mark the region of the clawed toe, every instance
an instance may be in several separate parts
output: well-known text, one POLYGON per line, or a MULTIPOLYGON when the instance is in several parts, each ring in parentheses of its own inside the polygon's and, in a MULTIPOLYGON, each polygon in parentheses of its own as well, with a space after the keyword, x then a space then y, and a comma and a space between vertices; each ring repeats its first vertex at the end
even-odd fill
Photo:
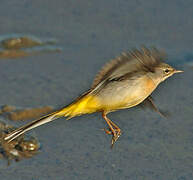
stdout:
POLYGON ((112 132, 110 128, 108 129, 104 128, 103 131, 104 129, 105 133, 113 136, 111 142, 111 149, 116 141, 117 141, 121 134, 121 130, 119 129, 114 129, 114 132, 112 132))
POLYGON ((104 130, 106 134, 112 135, 113 134, 111 130, 110 129, 109 127, 108 131, 105 127, 103 130, 104 130))
POLYGON ((115 132, 117 133, 113 135, 111 142, 111 148, 113 148, 114 143, 117 141, 121 134, 121 131, 120 130, 115 132))

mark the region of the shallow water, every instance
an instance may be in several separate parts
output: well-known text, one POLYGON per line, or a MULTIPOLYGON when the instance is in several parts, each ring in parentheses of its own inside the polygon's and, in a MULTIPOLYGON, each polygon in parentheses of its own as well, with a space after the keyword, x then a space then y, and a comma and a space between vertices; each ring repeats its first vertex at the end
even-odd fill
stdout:
MULTIPOLYGON (((106 125, 100 114, 87 115, 66 121, 62 118, 56 121, 38 128, 32 131, 38 138, 42 146, 42 152, 31 159, 22 161, 18 163, 12 163, 9 168, 4 160, 0 162, 0 173, 1 179, 15 180, 16 179, 29 180, 33 179, 44 180, 54 179, 59 180, 67 179, 74 180, 96 180, 100 179, 111 180, 117 179, 126 180, 163 180, 168 179, 186 180, 193 179, 193 135, 192 131, 193 123, 193 99, 193 70, 187 64, 193 61, 193 42, 192 33, 193 1, 187 1, 142 1, 90 1, 86 0, 80 1, 64 0, 50 1, 37 0, 29 1, 11 0, 1 2, 0 11, 0 35, 27 34, 43 39, 48 38, 58 40, 57 44, 64 50, 60 53, 44 54, 14 60, 0 59, 0 79, 1 83, 0 94, 0 103, 13 105, 21 107, 35 107, 49 105, 56 107, 61 107, 69 103, 80 94, 89 88, 93 78, 103 64, 108 60, 133 47, 138 47, 143 44, 147 46, 155 46, 166 51, 168 55, 167 62, 185 71, 185 73, 176 75, 160 85, 153 95, 157 105, 163 110, 167 110, 171 113, 171 117, 164 119, 154 112, 134 108, 113 113, 108 116, 122 128, 123 133, 113 150, 110 149, 110 136, 105 135, 100 129, 104 128, 106 125)), ((13 124, 20 126, 21 123, 13 124)))

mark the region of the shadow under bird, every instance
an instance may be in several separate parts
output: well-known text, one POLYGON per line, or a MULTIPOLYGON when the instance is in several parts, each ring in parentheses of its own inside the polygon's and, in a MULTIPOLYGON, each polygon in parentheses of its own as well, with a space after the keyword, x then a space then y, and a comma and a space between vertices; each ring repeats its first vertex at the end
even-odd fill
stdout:
POLYGON ((107 117, 108 113, 121 109, 133 107, 143 102, 148 102, 154 110, 161 114, 153 102, 150 95, 162 81, 163 81, 174 74, 182 72, 184 71, 177 70, 169 65, 161 61, 165 58, 163 53, 154 48, 149 49, 142 47, 140 51, 136 49, 127 53, 123 53, 118 57, 112 60, 104 66, 101 70, 96 76, 90 89, 85 93, 79 97, 69 105, 63 108, 21 127, 8 134, 4 139, 5 141, 9 142, 26 132, 34 128, 61 117, 67 117, 67 119, 71 119, 73 117, 97 112, 101 112, 104 119, 107 123, 109 127, 108 129, 104 129, 105 133, 112 135, 112 142, 111 140, 112 147, 122 133, 119 127, 107 117))

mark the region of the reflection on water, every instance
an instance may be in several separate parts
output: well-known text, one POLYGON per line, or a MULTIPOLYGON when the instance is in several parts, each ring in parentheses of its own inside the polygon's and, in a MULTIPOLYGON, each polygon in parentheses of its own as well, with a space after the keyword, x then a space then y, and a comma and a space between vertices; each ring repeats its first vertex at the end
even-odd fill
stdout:
POLYGON ((17 108, 13 106, 7 105, 5 105, 1 107, 0 111, 0 115, 9 119, 10 120, 16 121, 20 121, 34 119, 39 118, 39 117, 47 114, 52 112, 53 110, 54 109, 50 106, 46 106, 34 108, 24 108, 26 109, 21 108, 17 108))
POLYGON ((32 36, 28 36, 24 35, 23 36, 15 35, 16 36, 11 35, 9 36, 4 36, 0 37, 0 48, 1 46, 0 53, 0 58, 6 58, 10 59, 26 57, 26 56, 30 56, 42 53, 52 53, 61 52, 61 48, 57 48, 59 47, 55 46, 56 42, 55 40, 41 40, 32 36))

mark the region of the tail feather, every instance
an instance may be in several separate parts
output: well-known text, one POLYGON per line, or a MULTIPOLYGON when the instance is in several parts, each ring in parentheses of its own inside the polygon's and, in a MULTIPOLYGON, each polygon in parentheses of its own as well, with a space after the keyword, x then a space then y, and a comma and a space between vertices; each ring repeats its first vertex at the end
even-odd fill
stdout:
POLYGON ((35 120, 17 129, 10 133, 6 136, 5 136, 4 140, 8 142, 12 141, 13 140, 21 135, 25 133, 25 132, 37 127, 46 123, 54 120, 58 118, 56 115, 57 114, 50 114, 48 115, 43 117, 37 120, 35 120))
POLYGON ((52 121, 59 118, 59 117, 63 116, 68 117, 71 113, 72 109, 71 111, 69 111, 69 107, 66 107, 61 110, 57 111, 42 117, 42 118, 35 120, 21 127, 6 135, 4 139, 5 141, 10 142, 21 135, 28 131, 44 124, 52 121))
POLYGON ((71 118, 79 115, 84 114, 95 112, 96 112, 98 105, 97 101, 91 96, 84 96, 77 101, 76 101, 70 105, 62 109, 47 115, 37 120, 35 120, 17 129, 10 133, 5 136, 4 140, 9 142, 13 140, 24 133, 32 129, 44 124, 52 121, 62 116, 67 117, 67 120, 71 118))

